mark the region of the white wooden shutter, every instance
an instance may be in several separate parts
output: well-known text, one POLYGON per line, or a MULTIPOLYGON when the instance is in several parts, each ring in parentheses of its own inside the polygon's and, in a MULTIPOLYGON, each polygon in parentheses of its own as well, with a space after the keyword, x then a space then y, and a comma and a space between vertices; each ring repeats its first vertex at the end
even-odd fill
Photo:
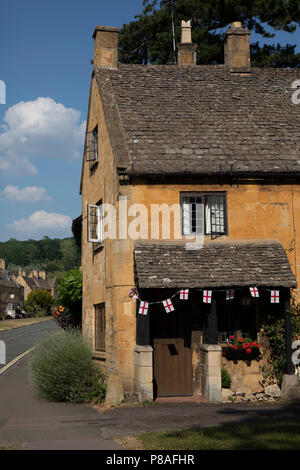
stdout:
POLYGON ((101 204, 100 206, 91 204, 88 204, 88 209, 87 214, 88 212, 87 222, 88 242, 93 242, 98 243, 102 241, 102 215, 101 204))

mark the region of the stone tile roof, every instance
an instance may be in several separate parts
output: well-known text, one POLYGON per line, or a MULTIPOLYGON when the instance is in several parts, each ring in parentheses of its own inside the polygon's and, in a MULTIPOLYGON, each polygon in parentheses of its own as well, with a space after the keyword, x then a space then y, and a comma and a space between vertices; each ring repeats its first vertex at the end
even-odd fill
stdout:
POLYGON ((20 288, 20 286, 10 275, 8 271, 1 269, 0 270, 0 287, 15 288, 20 288))
POLYGON ((167 174, 172 175, 216 175, 222 173, 240 176, 261 175, 266 177, 274 175, 300 175, 300 105, 292 104, 292 84, 295 79, 300 79, 300 69, 253 68, 250 74, 243 76, 226 71, 224 66, 206 66, 186 67, 170 65, 155 66, 121 65, 116 70, 94 69, 118 167, 126 168, 128 173, 147 175, 167 174))
POLYGON ((49 278, 45 280, 43 278, 31 277, 24 277, 24 279, 30 288, 34 290, 39 289, 46 290, 50 290, 54 288, 55 287, 56 279, 49 278))
POLYGON ((193 250, 188 250, 183 243, 177 244, 136 242, 134 251, 137 282, 140 288, 208 288, 245 286, 296 287, 296 279, 292 271, 286 254, 282 246, 277 241, 263 242, 248 242, 218 242, 212 242, 204 245, 203 249, 193 250))

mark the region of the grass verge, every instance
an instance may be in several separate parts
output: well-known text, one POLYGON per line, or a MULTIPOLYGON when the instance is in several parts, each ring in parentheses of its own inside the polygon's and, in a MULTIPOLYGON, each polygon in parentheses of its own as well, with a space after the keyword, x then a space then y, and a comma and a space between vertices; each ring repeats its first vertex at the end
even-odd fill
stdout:
POLYGON ((213 427, 201 428, 195 428, 187 430, 155 432, 147 433, 135 436, 141 443, 144 449, 155 450, 300 450, 300 422, 261 422, 242 425, 241 424, 213 427))

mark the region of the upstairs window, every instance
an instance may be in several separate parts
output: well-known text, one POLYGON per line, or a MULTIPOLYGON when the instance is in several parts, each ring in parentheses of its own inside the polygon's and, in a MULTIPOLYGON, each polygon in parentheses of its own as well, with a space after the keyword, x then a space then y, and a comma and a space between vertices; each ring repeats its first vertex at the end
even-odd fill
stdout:
POLYGON ((227 234, 226 211, 226 193, 181 193, 182 223, 183 235, 204 235, 219 236, 227 234))
POLYGON ((102 210, 102 201, 95 205, 89 203, 87 210, 88 215, 87 220, 88 227, 87 228, 88 238, 88 242, 101 243, 103 240, 103 232, 102 221, 103 217, 102 210))
POLYGON ((87 132, 86 137, 86 161, 91 162, 95 162, 98 158, 98 126, 96 126, 93 131, 89 132, 87 132))

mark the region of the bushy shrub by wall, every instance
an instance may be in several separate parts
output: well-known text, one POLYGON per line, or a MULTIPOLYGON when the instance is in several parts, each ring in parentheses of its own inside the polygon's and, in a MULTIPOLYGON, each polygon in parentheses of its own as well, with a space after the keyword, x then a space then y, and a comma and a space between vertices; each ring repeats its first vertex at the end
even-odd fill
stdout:
POLYGON ((34 388, 39 396, 54 401, 68 401, 80 403, 86 402, 93 403, 99 403, 104 400, 106 387, 104 383, 104 376, 100 369, 92 360, 92 353, 90 347, 84 343, 80 330, 60 331, 46 335, 35 347, 30 356, 29 364, 31 376, 34 388))

